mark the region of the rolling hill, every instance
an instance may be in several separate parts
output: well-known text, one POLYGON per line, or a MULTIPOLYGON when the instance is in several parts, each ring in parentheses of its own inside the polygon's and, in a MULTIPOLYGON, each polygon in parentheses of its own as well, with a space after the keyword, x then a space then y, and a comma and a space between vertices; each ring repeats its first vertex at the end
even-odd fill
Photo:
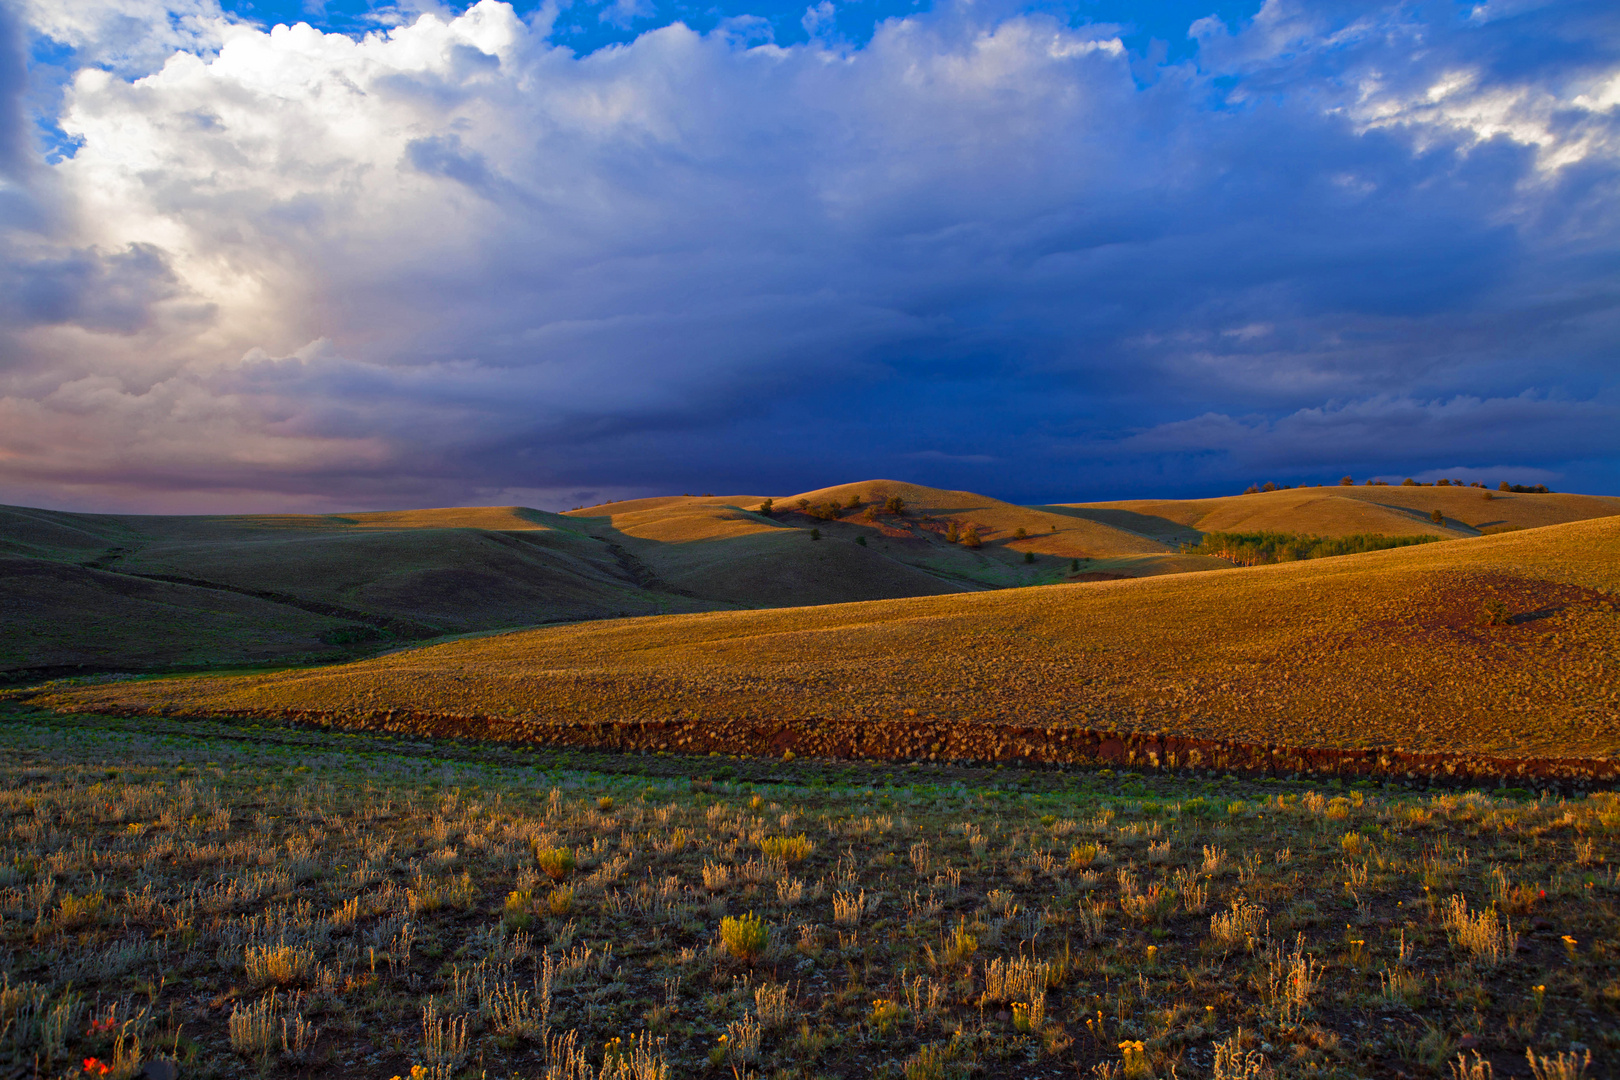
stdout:
POLYGON ((153 516, 78 514, 0 506, 0 673, 13 677, 87 670, 139 671, 224 664, 332 662, 415 641, 529 626, 674 613, 825 605, 1225 569, 1226 561, 1181 550, 1209 530, 1271 529, 1334 535, 1358 532, 1467 536, 1620 512, 1620 500, 1572 495, 1501 495, 1487 500, 1477 488, 1316 488, 1217 499, 1024 507, 979 495, 879 479, 775 497, 772 514, 762 513, 765 496, 676 496, 641 499, 557 514, 518 507, 481 507, 322 515, 153 516), (950 540, 953 531, 980 537, 978 548, 950 540), (1440 528, 1427 519, 1436 507, 1447 516, 1440 528), (900 514, 886 508, 892 497, 904 503, 900 514))
POLYGON ((1125 528, 1043 508, 1024 507, 969 492, 951 491, 880 479, 775 497, 770 517, 758 512, 766 497, 701 497, 645 499, 568 512, 594 535, 614 538, 669 582, 709 595, 716 586, 726 589, 726 598, 746 607, 819 603, 1056 583, 1076 575, 1144 576, 1226 566, 1220 560, 1179 554, 1175 547, 1125 528), (832 543, 815 552, 818 559, 832 560, 845 585, 781 589, 770 577, 775 559, 787 566, 810 559, 811 550, 798 546, 812 527, 832 543), (953 522, 961 532, 972 526, 983 542, 976 550, 946 538, 953 522), (860 559, 846 545, 859 540, 883 562, 860 559), (717 580, 727 563, 735 563, 737 576, 722 583, 717 580), (903 513, 889 513, 883 508, 891 497, 902 499, 903 513))
POLYGON ((1559 493, 1539 494, 1502 492, 1463 487, 1399 486, 1361 486, 1298 488, 1202 500, 1143 500, 1066 504, 1049 509, 1150 536, 1167 544, 1196 543, 1204 533, 1279 531, 1338 537, 1356 534, 1432 534, 1452 539, 1620 514, 1620 498, 1559 493), (1445 522, 1435 526, 1429 515, 1439 509, 1445 522))
MULTIPOLYGON (((320 670, 234 677, 190 677, 47 689, 31 699, 51 709, 200 715, 294 716, 353 726, 525 738, 637 725, 669 748, 703 745, 704 729, 727 734, 738 723, 784 732, 814 748, 818 730, 881 731, 891 721, 928 726, 943 753, 953 727, 1012 725, 1053 738, 1080 728, 1244 741, 1254 744, 1580 757, 1620 754, 1620 518, 1613 517, 1446 543, 1258 568, 776 610, 713 612, 547 628, 456 641, 320 670)), ((895 748, 857 744, 844 751, 882 755, 895 748)))
POLYGON ((365 514, 178 517, 85 515, 7 507, 0 513, 0 670, 39 670, 81 665, 128 670, 174 665, 330 658, 335 650, 520 625, 707 608, 717 605, 645 585, 643 569, 557 515, 519 508, 473 508, 365 514))

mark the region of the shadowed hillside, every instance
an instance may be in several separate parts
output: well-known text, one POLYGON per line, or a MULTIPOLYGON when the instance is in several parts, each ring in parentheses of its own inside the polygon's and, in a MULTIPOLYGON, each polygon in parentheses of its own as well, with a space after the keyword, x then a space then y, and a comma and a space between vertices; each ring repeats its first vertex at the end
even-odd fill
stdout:
POLYGON ((362 514, 166 517, 83 515, 0 507, 0 671, 86 665, 132 669, 170 665, 314 658, 395 642, 518 625, 711 608, 717 604, 645 586, 640 566, 559 516, 529 509, 493 507, 362 514))
POLYGON ((63 689, 34 699, 55 709, 165 711, 189 714, 314 715, 364 726, 391 715, 498 719, 512 737, 553 726, 628 722, 767 723, 814 730, 825 724, 916 718, 918 722, 1016 724, 1052 733, 1073 726, 1243 740, 1261 745, 1362 746, 1517 755, 1604 756, 1620 749, 1620 517, 1502 535, 1253 569, 774 611, 709 613, 542 629, 450 643, 321 671, 245 677, 176 679, 63 689))

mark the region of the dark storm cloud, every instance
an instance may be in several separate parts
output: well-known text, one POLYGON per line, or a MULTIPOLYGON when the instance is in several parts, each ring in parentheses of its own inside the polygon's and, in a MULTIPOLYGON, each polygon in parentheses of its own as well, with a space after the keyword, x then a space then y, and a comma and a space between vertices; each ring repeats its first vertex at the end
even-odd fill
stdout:
MULTIPOLYGON (((1241 30, 1200 22, 1193 60, 1144 71, 1106 31, 1071 28, 1044 16, 957 6, 885 25, 862 47, 750 47, 735 34, 668 27, 584 58, 550 45, 544 30, 489 2, 452 21, 432 18, 364 43, 303 29, 217 31, 218 57, 180 54, 145 81, 86 71, 69 93, 62 126, 84 146, 52 173, 53 195, 80 212, 49 249, 8 260, 10 380, 0 387, 0 423, 16 443, 0 470, 13 492, 197 492, 201 502, 516 498, 572 503, 581 491, 700 486, 767 491, 888 473, 1030 499, 1217 488, 1264 469, 1518 467, 1620 489, 1612 441, 1620 334, 1620 23, 1606 4, 1507 9, 1269 3, 1241 30)), ((205 36, 206 12, 164 24, 205 36)))

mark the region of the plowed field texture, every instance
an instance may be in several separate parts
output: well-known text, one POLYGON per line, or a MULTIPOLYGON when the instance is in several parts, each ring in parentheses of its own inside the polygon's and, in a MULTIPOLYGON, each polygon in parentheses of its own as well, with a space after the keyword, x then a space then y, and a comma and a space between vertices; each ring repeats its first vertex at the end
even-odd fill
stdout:
MULTIPOLYGON (((1608 793, 1564 796, 1504 788, 1420 792, 1396 783, 1183 778, 1124 772, 606 753, 323 731, 266 722, 64 715, 11 704, 0 721, 0 1076, 30 1077, 176 1075, 184 1077, 549 1078, 556 1080, 759 1077, 1561 1077, 1613 1075, 1620 1053, 1620 798, 1608 793)), ((1451 633, 1442 618, 1420 632, 1451 633)))

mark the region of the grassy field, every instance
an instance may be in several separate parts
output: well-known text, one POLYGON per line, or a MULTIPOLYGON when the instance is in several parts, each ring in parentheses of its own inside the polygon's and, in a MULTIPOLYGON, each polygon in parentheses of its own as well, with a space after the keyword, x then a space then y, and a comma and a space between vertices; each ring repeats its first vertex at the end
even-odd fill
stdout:
POLYGON ((772 611, 726 612, 600 622, 473 638, 316 670, 46 686, 22 695, 41 706, 67 711, 145 711, 201 716, 308 716, 340 726, 435 732, 436 718, 523 741, 629 723, 654 734, 667 723, 713 733, 705 748, 870 756, 1013 757, 1025 752, 995 739, 997 725, 1021 725, 1047 744, 1078 728, 1239 740, 1258 745, 1460 752, 1505 757, 1609 758, 1620 748, 1620 517, 1357 555, 1215 572, 772 611), (907 743, 884 734, 890 722, 920 724, 939 732, 934 745, 907 743), (827 731, 868 728, 872 739, 844 745, 828 741, 827 731), (971 725, 987 735, 971 746, 958 737, 971 725))
POLYGON ((0 1074, 21 1077, 133 1076, 150 1060, 177 1058, 186 1077, 282 1076, 595 1079, 890 1077, 1480 1077, 1610 1075, 1620 1044, 1619 798, 1407 791, 1386 786, 1177 780, 1128 774, 609 755, 334 734, 242 723, 55 716, 8 705, 0 717, 0 1074))
POLYGON ((1226 568, 1223 559, 1181 551, 1208 531, 1284 531, 1336 537, 1357 533, 1459 537, 1620 513, 1620 500, 1561 494, 1492 495, 1464 488, 1354 488, 1302 489, 1203 501, 1023 507, 972 493, 875 480, 774 498, 774 514, 763 514, 764 496, 682 496, 638 500, 556 514, 518 507, 481 507, 322 515, 154 516, 78 514, 0 506, 0 679, 40 678, 48 674, 332 662, 411 642, 503 629, 621 617, 895 599, 1226 568))
POLYGON ((1620 498, 1565 493, 1529 494, 1454 486, 1375 486, 1364 485, 1297 488, 1212 499, 1149 500, 1072 504, 1049 509, 1077 514, 1171 544, 1196 543, 1207 532, 1293 532, 1335 537, 1363 534, 1393 535, 1431 533, 1453 538, 1534 528, 1620 514, 1620 498), (1439 524, 1430 519, 1436 510, 1443 516, 1439 524))

